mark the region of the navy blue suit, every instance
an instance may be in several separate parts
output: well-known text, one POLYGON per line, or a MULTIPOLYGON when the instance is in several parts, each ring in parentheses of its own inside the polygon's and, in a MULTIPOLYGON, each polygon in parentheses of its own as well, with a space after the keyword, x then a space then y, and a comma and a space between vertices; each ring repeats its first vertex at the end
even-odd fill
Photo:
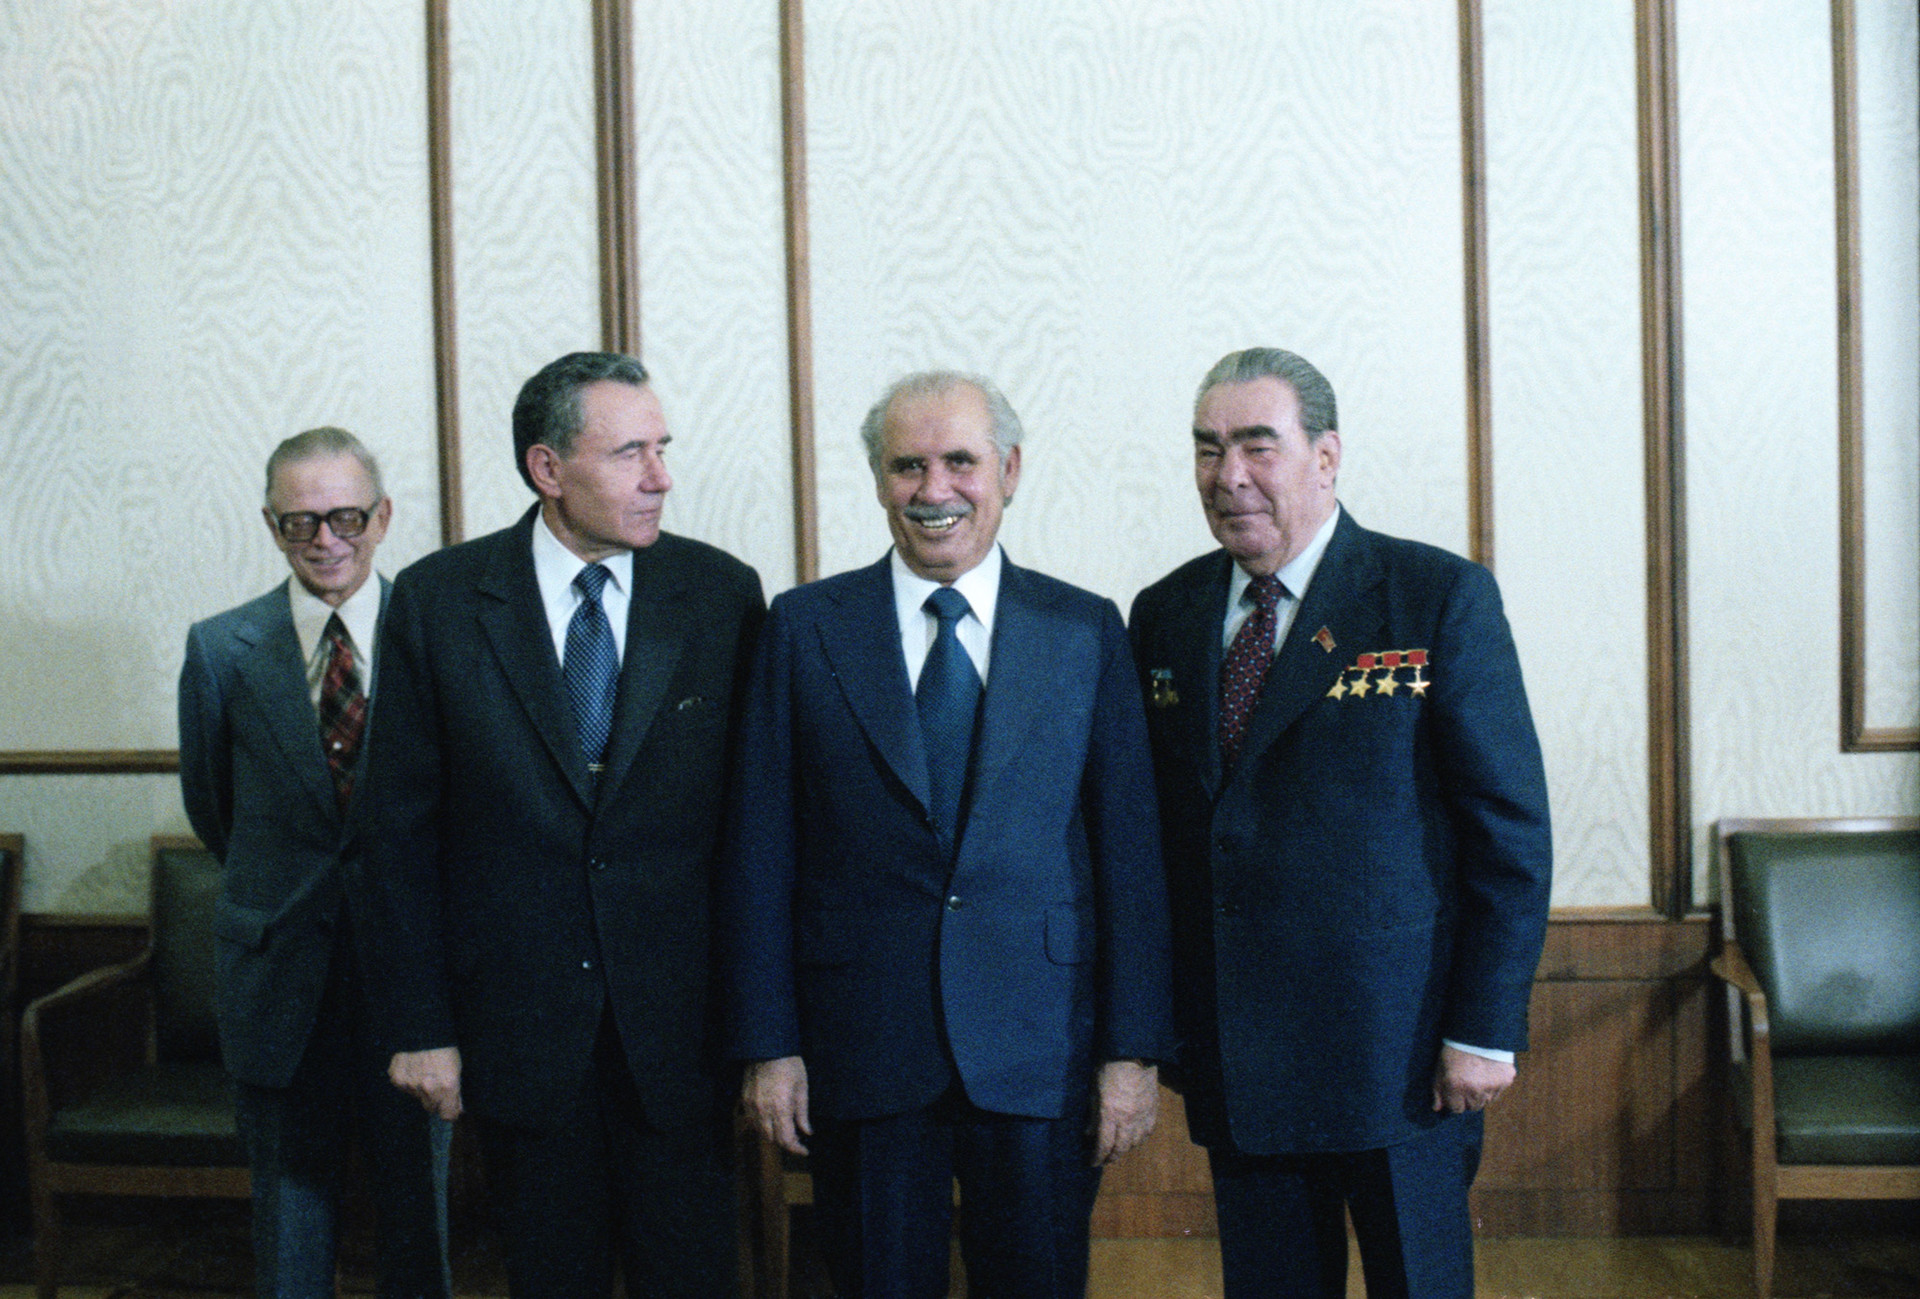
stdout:
POLYGON ((241 1117, 254 1175, 255 1252, 261 1294, 333 1294, 335 1209, 356 1115, 381 1223, 381 1295, 445 1294, 443 1227, 446 1132, 386 1082, 386 1054, 372 1041, 348 932, 344 874, 357 848, 336 800, 285 583, 243 605, 191 627, 179 691, 182 791, 192 827, 226 869, 215 917, 218 973, 217 1018, 223 1062, 241 1088, 241 1117))
MULTIPOLYGON (((1068 1124, 1069 1140, 1055 1161, 1083 1170, 1088 1152, 1080 1135, 1095 1067, 1109 1058, 1165 1059, 1171 1047, 1166 903, 1140 697, 1122 624, 1111 602, 1006 562, 1000 579, 990 660, 957 846, 950 851, 933 826, 924 742, 903 655, 888 561, 782 594, 770 609, 745 712, 722 916, 730 1053, 744 1061, 803 1056, 817 1131, 945 1107, 1068 1124)), ((1080 1172, 1085 1204, 1005 1203, 1009 1215, 1077 1217, 1082 1272, 1093 1179, 1080 1172)))
MULTIPOLYGON (((1130 630, 1148 698, 1174 916, 1177 1008, 1184 1040, 1180 1069, 1193 1137, 1217 1154, 1298 1156, 1388 1150, 1431 1137, 1477 1159, 1477 1115, 1450 1119, 1432 1110, 1433 1073, 1442 1038, 1484 1048, 1523 1049, 1531 982, 1545 936, 1550 867, 1547 801, 1541 757, 1497 587, 1484 568, 1436 548, 1371 533, 1343 513, 1287 636, 1268 671, 1235 767, 1222 772, 1216 716, 1230 558, 1221 550, 1190 562, 1139 594, 1130 630)), ((1463 1215, 1471 1167, 1453 1190, 1463 1215)))

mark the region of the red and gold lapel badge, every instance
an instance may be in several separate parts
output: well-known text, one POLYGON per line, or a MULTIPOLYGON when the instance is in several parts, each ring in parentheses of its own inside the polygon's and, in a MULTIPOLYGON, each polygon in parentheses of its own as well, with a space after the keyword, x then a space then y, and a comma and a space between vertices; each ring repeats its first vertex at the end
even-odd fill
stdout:
POLYGON ((1332 653, 1337 644, 1328 627, 1323 625, 1313 636, 1313 640, 1324 652, 1332 653))
POLYGON ((1430 684, 1426 671, 1429 661, 1429 651, 1424 648, 1364 653, 1338 677, 1327 693, 1331 699, 1364 698, 1371 693, 1384 697, 1391 697, 1405 689, 1412 697, 1423 698, 1430 684))
POLYGON ((1158 668, 1149 670, 1149 701, 1155 708, 1167 708, 1179 704, 1179 695, 1173 684, 1173 675, 1171 669, 1158 668))

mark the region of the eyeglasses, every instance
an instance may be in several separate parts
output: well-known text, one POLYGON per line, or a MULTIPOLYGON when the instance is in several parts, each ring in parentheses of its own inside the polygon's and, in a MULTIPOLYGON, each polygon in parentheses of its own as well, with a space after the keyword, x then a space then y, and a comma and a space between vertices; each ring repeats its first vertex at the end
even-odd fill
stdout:
POLYGON ((323 520, 335 537, 345 540, 359 536, 365 531, 372 513, 379 504, 378 500, 368 507, 340 507, 323 514, 312 512, 290 512, 276 516, 276 529, 284 540, 294 543, 305 543, 314 539, 323 520))

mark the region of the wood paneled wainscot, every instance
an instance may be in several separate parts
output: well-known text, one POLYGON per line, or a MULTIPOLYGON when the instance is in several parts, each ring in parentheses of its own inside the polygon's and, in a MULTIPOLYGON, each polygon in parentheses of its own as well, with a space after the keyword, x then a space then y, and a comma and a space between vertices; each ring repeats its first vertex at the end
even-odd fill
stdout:
MULTIPOLYGON (((1477 1232, 1482 1236, 1692 1234, 1715 1230, 1716 1199, 1713 1192, 1720 1086, 1708 1052, 1710 999, 1705 966, 1711 942, 1710 917, 1704 912, 1674 922, 1648 909, 1568 909, 1554 912, 1531 1006, 1531 1049, 1521 1057, 1517 1084, 1489 1113, 1486 1157, 1474 1193, 1477 1232)), ((1160 1126, 1148 1142, 1108 1171, 1096 1209, 1093 1233, 1102 1237, 1208 1235, 1216 1233, 1205 1155, 1188 1141, 1179 1098, 1163 1089, 1160 1126)))

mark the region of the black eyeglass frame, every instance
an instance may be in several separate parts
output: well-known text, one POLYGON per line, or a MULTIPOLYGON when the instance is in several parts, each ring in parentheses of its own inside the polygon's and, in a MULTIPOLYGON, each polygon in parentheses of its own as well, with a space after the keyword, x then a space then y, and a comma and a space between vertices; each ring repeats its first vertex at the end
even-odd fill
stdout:
POLYGON ((380 497, 366 507, 340 507, 325 513, 306 511, 289 512, 275 516, 275 527, 279 536, 290 543, 303 544, 315 538, 323 521, 335 537, 348 541, 364 533, 374 513, 385 498, 380 497))

